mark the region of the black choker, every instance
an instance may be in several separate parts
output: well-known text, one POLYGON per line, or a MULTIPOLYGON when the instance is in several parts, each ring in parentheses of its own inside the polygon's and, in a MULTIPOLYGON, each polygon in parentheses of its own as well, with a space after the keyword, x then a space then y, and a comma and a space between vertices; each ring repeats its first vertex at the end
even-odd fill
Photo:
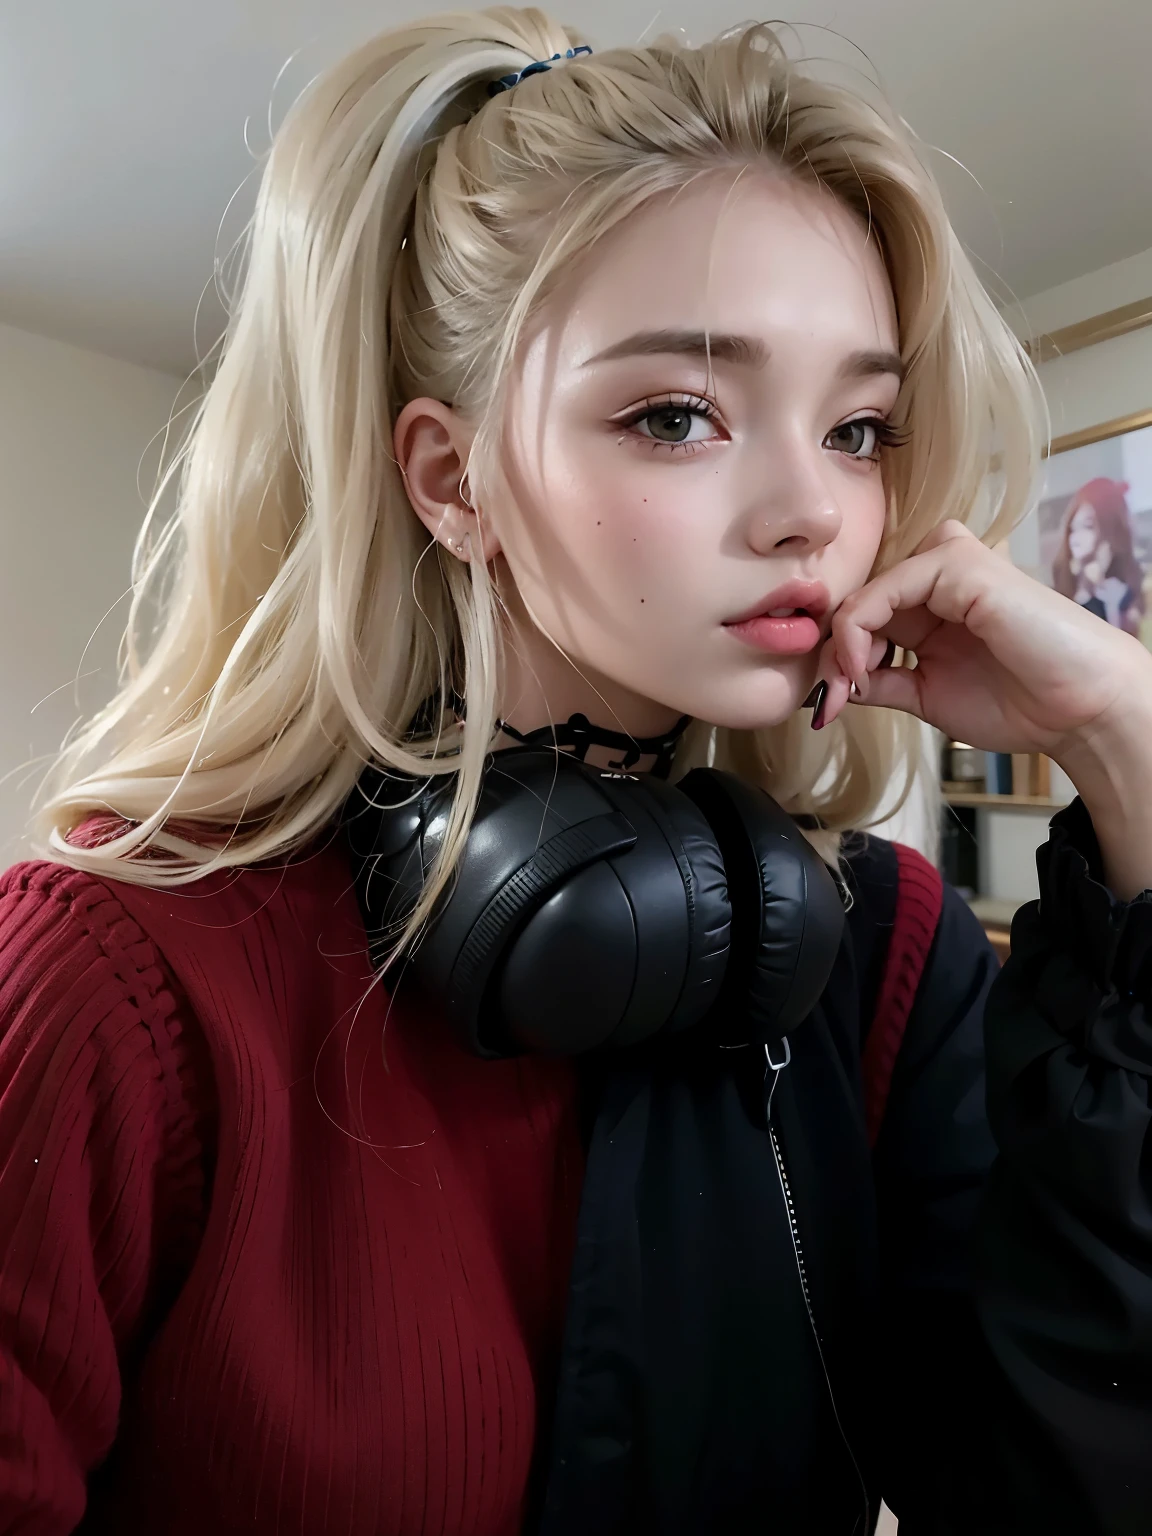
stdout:
MULTIPOLYGON (((628 772, 645 756, 654 755, 655 761, 649 772, 655 777, 666 778, 671 768, 674 753, 680 738, 692 719, 691 715, 683 715, 669 731, 655 737, 637 738, 628 733, 609 730, 593 725, 583 713, 573 713, 565 723, 549 724, 527 733, 521 733, 502 720, 496 720, 496 729, 513 739, 517 744, 531 747, 546 745, 572 753, 583 763, 590 746, 603 746, 623 752, 621 759, 608 763, 609 770, 628 772)), ((407 733, 409 738, 433 733, 442 706, 439 694, 432 694, 421 706, 407 733)), ((465 700, 454 690, 448 690, 444 702, 462 722, 465 717, 465 700)))
POLYGON ((592 724, 583 713, 573 713, 565 723, 549 724, 527 733, 521 733, 502 720, 496 722, 497 728, 523 746, 551 745, 559 750, 570 751, 583 763, 590 746, 602 746, 622 751, 623 758, 608 763, 609 770, 629 772, 644 756, 655 754, 655 762, 649 771, 654 777, 666 778, 671 767, 673 755, 678 741, 693 717, 684 714, 668 732, 649 738, 636 738, 628 733, 609 730, 592 724))

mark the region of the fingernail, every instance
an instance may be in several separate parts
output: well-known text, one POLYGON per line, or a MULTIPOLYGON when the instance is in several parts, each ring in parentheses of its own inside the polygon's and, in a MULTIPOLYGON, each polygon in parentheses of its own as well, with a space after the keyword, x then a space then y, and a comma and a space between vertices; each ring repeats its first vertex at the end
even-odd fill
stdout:
POLYGON ((811 722, 811 729, 816 730, 822 729, 825 723, 824 716, 828 690, 827 682, 822 680, 814 690, 812 696, 815 701, 814 710, 811 722))
POLYGON ((894 642, 890 638, 887 642, 883 656, 878 664, 878 669, 891 667, 894 656, 896 647, 894 642))
POLYGON ((821 693, 821 689, 827 686, 821 681, 816 684, 801 705, 802 708, 813 708, 817 706, 820 700, 821 693))

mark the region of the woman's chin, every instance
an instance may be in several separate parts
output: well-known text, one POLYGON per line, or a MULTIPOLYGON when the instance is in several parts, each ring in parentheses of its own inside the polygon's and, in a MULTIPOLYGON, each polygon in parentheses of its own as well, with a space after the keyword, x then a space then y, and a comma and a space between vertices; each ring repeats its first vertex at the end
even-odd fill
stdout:
POLYGON ((805 679, 803 688, 798 688, 796 677, 777 676, 767 678, 758 678, 751 687, 745 679, 736 687, 718 687, 705 695, 701 708, 684 711, 718 728, 739 731, 757 731, 778 727, 800 709, 812 686, 805 679))
POLYGON ((798 711, 796 708, 790 708, 780 713, 766 714, 749 712, 726 714, 721 718, 715 718, 708 722, 716 728, 735 731, 758 731, 777 728, 798 711))

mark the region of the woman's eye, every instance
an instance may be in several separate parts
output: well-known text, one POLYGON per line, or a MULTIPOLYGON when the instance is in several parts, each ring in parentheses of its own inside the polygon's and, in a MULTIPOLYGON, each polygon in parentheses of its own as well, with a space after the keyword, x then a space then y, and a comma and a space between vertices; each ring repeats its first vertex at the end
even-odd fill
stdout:
POLYGON ((863 459, 872 459, 878 457, 877 451, 883 424, 877 420, 859 419, 842 424, 834 429, 825 441, 827 446, 848 456, 863 459))
POLYGON ((710 414, 700 408, 676 404, 667 404, 646 411, 630 420, 627 424, 639 430, 641 435, 671 446, 705 441, 715 434, 710 431, 711 421, 710 414))

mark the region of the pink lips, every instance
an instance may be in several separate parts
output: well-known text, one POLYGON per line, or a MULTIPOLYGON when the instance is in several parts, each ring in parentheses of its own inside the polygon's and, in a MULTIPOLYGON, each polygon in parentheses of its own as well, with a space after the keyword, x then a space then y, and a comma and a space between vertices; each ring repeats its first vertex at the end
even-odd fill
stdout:
POLYGON ((777 618, 763 616, 724 626, 743 641, 765 652, 782 655, 796 655, 810 652, 820 641, 820 629, 811 617, 777 618))
POLYGON ((830 606, 830 594, 822 582, 795 580, 786 583, 769 594, 750 611, 725 623, 724 627, 744 642, 767 653, 781 655, 799 655, 810 651, 820 642, 821 634, 819 622, 830 606))

